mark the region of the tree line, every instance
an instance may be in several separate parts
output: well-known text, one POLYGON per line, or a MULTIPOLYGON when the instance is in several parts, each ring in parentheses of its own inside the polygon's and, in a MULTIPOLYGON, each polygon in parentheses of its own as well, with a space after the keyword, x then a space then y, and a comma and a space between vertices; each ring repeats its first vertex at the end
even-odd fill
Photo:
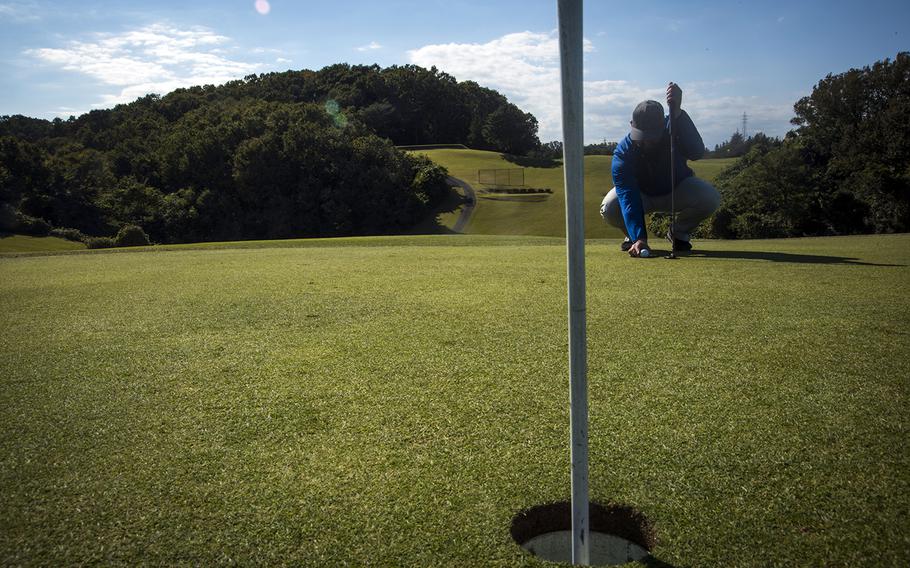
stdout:
MULTIPOLYGON (((527 157, 539 160, 561 160, 563 157, 563 145, 561 141, 551 141, 541 144, 527 153, 527 157)), ((612 155, 618 144, 617 142, 609 142, 605 141, 600 143, 584 144, 583 149, 583 155, 612 155)))
POLYGON ((751 137, 742 158, 718 176, 717 185, 722 195, 722 206, 704 229, 706 234, 723 238, 753 238, 903 232, 910 230, 910 69, 910 53, 900 52, 893 60, 885 59, 869 66, 826 77, 815 85, 811 94, 800 99, 794 106, 793 130, 782 140, 761 136, 751 137))
POLYGON ((714 150, 706 150, 703 158, 736 158, 741 157, 747 153, 752 147, 758 144, 767 144, 775 141, 760 131, 746 138, 740 132, 736 131, 730 138, 722 143, 715 146, 714 150))
POLYGON ((445 170, 425 159, 396 150, 395 145, 447 142, 521 155, 539 147, 536 118, 508 102, 502 94, 469 81, 461 83, 444 73, 411 65, 386 68, 340 64, 321 69, 254 75, 219 86, 208 85, 177 90, 165 96, 150 95, 112 109, 92 111, 77 118, 50 121, 19 116, 0 116, 0 230, 40 234, 52 231, 71 238, 112 237, 124 226, 138 226, 156 242, 397 233, 419 222, 448 191, 445 170))
MULTIPOLYGON (((19 116, 0 116, 0 231, 58 235, 83 240, 95 235, 103 243, 142 241, 135 229, 159 242, 396 233, 419 223, 447 193, 446 171, 425 159, 402 153, 394 145, 452 143, 545 160, 561 158, 561 142, 539 143, 536 120, 496 92, 469 81, 461 82, 433 68, 336 65, 321 69, 254 75, 222 85, 179 89, 163 97, 153 94, 108 110, 96 110, 76 118, 50 121, 19 116)), ((716 182, 724 200, 718 212, 700 229, 702 236, 751 238, 909 231, 910 221, 910 54, 903 52, 869 66, 826 77, 794 105, 794 129, 782 140, 759 133, 745 140, 738 134, 715 148, 715 155, 742 155, 741 160, 721 173, 716 182)), ((611 153, 616 143, 586 145, 585 154, 611 153)))

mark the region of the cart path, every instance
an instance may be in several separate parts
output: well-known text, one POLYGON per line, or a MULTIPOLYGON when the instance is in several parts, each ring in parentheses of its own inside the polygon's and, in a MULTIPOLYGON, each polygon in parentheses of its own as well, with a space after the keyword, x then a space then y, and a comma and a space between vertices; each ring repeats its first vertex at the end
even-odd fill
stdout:
POLYGON ((446 178, 449 184, 461 187, 464 191, 465 195, 465 200, 459 217, 452 230, 457 233, 463 232, 464 228, 467 224, 474 210, 476 202, 476 195, 474 189, 465 181, 450 176, 446 178))

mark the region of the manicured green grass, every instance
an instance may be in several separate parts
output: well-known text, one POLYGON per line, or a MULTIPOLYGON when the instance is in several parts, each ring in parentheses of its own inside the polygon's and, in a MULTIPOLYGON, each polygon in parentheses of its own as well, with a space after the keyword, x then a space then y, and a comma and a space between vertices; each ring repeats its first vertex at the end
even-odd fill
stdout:
POLYGON ((714 159, 705 159, 687 162, 693 170, 696 176, 709 181, 713 182, 722 170, 737 162, 740 158, 718 158, 714 159))
MULTIPOLYGON (((520 195, 485 195, 478 192, 475 211, 464 231, 469 234, 563 236, 565 232, 565 208, 562 167, 540 168, 527 167, 525 171, 525 185, 529 187, 553 189, 553 193, 529 197, 520 195)), ((422 152, 448 169, 450 174, 469 183, 477 190, 484 189, 477 181, 477 169, 505 169, 522 167, 506 160, 500 153, 475 150, 441 149, 422 152)), ((585 195, 586 235, 591 238, 622 235, 608 228, 599 217, 597 205, 609 187, 597 195, 604 183, 603 174, 609 174, 608 165, 606 170, 601 167, 596 167, 588 173, 594 176, 589 178, 585 195)), ((586 168, 590 167, 591 161, 589 157, 586 161, 586 168)))
MULTIPOLYGON (((509 540, 510 518, 524 507, 569 497, 565 247, 561 239, 439 236, 230 244, 0 259, 0 495, 0 565, 355 565, 544 566, 509 540)), ((653 522, 657 533, 656 559, 673 566, 901 566, 910 563, 906 532, 910 495, 907 407, 910 370, 910 235, 700 243, 703 254, 678 260, 630 259, 610 241, 590 241, 587 248, 591 495, 596 501, 633 504, 653 522)))
POLYGON ((56 237, 38 237, 14 234, 0 234, 0 253, 48 251, 78 250, 87 248, 83 243, 79 243, 56 237))
MULTIPOLYGON (((525 186, 535 188, 551 188, 554 194, 528 195, 478 195, 477 206, 465 232, 471 234, 565 236, 565 192, 562 166, 550 167, 525 167, 525 186)), ((622 238, 621 232, 605 224, 599 213, 599 208, 604 196, 612 187, 611 156, 585 156, 585 233, 588 238, 622 238)), ((484 188, 477 181, 477 169, 505 169, 523 167, 505 159, 502 154, 487 151, 456 149, 439 149, 420 152, 449 169, 450 174, 471 184, 478 190, 484 188)), ((736 159, 717 159, 689 162, 697 175, 713 181, 719 171, 736 159)), ((441 218, 441 223, 454 223, 455 216, 441 218)))

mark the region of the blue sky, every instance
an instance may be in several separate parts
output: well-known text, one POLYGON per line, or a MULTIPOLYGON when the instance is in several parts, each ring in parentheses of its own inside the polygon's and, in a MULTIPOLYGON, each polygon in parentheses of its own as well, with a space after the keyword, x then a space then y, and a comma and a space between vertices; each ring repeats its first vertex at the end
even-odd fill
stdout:
MULTIPOLYGON (((316 69, 334 63, 435 66, 461 80, 472 80, 501 92, 538 118, 542 141, 560 139, 559 85, 556 0, 496 1, 465 0, 379 1, 204 0, 104 1, 0 0, 0 115, 17 114, 46 118, 63 117, 130 101, 149 92, 164 93, 190 84, 219 83, 254 73, 295 69, 316 69)), ((710 147, 722 141, 740 127, 743 111, 749 115, 747 131, 782 136, 788 129, 794 103, 828 73, 838 73, 910 50, 910 2, 770 1, 685 2, 657 1, 647 3, 588 0, 585 4, 585 141, 618 140, 626 134, 632 107, 645 97, 661 100, 667 81, 674 80, 684 88, 683 102, 710 147)))

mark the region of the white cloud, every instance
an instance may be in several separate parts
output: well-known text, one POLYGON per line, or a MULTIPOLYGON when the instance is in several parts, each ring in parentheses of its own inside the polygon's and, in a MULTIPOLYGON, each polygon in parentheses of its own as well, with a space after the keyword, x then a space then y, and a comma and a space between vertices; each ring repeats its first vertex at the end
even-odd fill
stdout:
MULTIPOLYGON (((539 135, 542 141, 561 139, 561 100, 558 37, 557 33, 538 33, 526 31, 506 35, 484 44, 456 44, 430 45, 408 52, 411 62, 426 67, 435 66, 461 80, 472 80, 502 93, 522 109, 535 115, 539 122, 539 135)), ((623 81, 585 81, 585 114, 586 132, 589 139, 618 139, 618 135, 628 122, 628 118, 622 119, 607 111, 611 108, 631 108, 641 99, 642 89, 623 81)), ((585 51, 594 52, 592 44, 585 40, 585 51)))
POLYGON ((291 61, 293 60, 285 58, 281 57, 277 57, 275 61, 280 64, 289 63, 293 62, 291 61))
POLYGON ((371 41, 369 44, 355 48, 358 51, 363 52, 380 49, 384 46, 375 41, 371 41))
POLYGON ((220 84, 255 72, 260 65, 228 59, 218 46, 228 43, 229 39, 206 28, 198 27, 181 29, 163 24, 156 24, 119 34, 96 34, 95 40, 86 42, 73 41, 63 48, 43 48, 26 50, 25 54, 35 57, 51 65, 90 76, 107 85, 119 88, 119 92, 101 94, 101 100, 95 106, 107 106, 128 102, 150 93, 164 94, 180 87, 207 84, 220 84))
MULTIPOLYGON (((561 140, 561 101, 558 38, 556 32, 540 33, 526 31, 506 35, 483 44, 448 44, 428 45, 408 52, 410 62, 428 68, 434 66, 462 81, 471 80, 500 92, 525 111, 533 113, 539 122, 539 136, 542 141, 561 140)), ((682 84, 685 90, 683 106, 695 120, 704 140, 725 140, 736 129, 743 111, 750 114, 750 123, 771 135, 784 135, 791 113, 792 105, 774 105, 752 97, 723 97, 714 95, 718 88, 732 85, 733 79, 723 79, 709 83, 682 84)), ((586 72, 585 91, 585 137, 587 141, 620 140, 627 134, 632 111, 637 103, 645 99, 664 100, 666 85, 642 85, 634 82, 590 77, 586 72)), ((593 44, 585 39, 585 52, 594 52, 593 44)))
POLYGON ((707 90, 694 87, 684 92, 683 105, 694 119, 703 138, 710 147, 729 138, 734 131, 741 130, 742 113, 746 112, 748 116, 747 131, 748 136, 760 130, 768 135, 782 137, 791 127, 788 122, 793 115, 793 102, 779 103, 762 99, 756 96, 728 95, 718 96, 707 90))
POLYGON ((57 107, 59 108, 52 113, 61 118, 68 118, 71 116, 79 116, 83 114, 88 111, 82 110, 78 110, 74 108, 68 107, 57 107))

